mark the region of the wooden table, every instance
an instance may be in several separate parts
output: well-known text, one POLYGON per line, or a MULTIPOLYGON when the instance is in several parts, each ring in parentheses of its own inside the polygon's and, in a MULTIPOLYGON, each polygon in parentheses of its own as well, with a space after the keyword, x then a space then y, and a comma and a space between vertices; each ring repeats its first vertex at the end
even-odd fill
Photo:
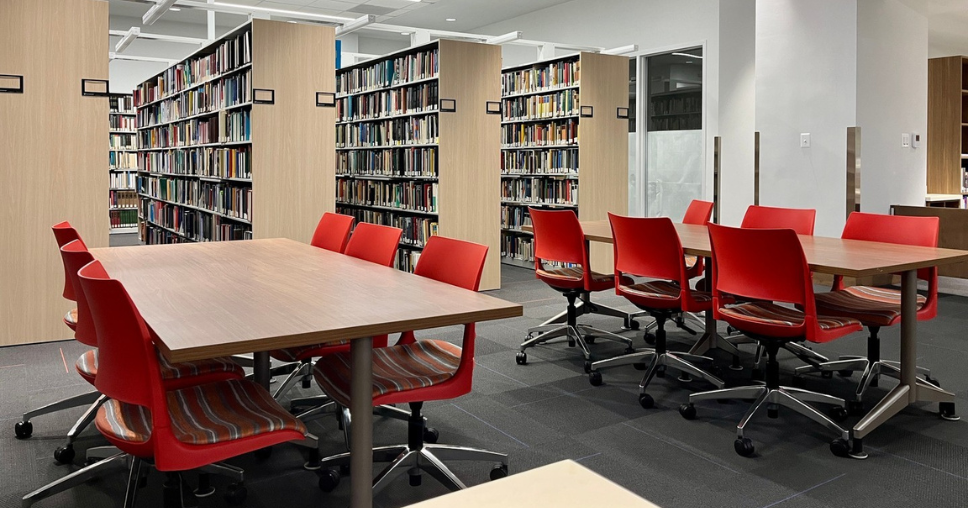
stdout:
POLYGON ((399 332, 521 316, 522 306, 485 295, 285 239, 261 240, 93 249, 92 254, 101 261, 110 276, 121 281, 158 340, 159 349, 172 363, 255 352, 256 381, 268 387, 269 350, 350 339, 353 374, 351 393, 355 429, 352 434, 351 491, 352 507, 369 508, 372 504, 372 336, 399 332))
POLYGON ((521 473, 515 474, 500 480, 483 484, 412 505, 407 508, 493 508, 525 508, 546 507, 566 508, 611 507, 634 508, 659 508, 651 503, 571 460, 565 460, 521 473))
MULTIPOLYGON (((901 333, 900 384, 891 391, 852 428, 852 456, 863 456, 862 440, 869 433, 909 405, 918 402, 954 403, 954 394, 919 380, 916 375, 917 323, 916 315, 917 269, 968 261, 968 251, 800 235, 800 240, 807 261, 812 272, 853 277, 864 277, 881 274, 901 274, 901 333)), ((701 225, 677 224, 676 228, 685 253, 709 258, 711 254, 707 228, 701 225)), ((700 354, 713 347, 735 348, 718 335, 712 313, 706 312, 706 333, 690 353, 700 354)), ((586 241, 613 243, 611 228, 607 220, 581 221, 586 241)))

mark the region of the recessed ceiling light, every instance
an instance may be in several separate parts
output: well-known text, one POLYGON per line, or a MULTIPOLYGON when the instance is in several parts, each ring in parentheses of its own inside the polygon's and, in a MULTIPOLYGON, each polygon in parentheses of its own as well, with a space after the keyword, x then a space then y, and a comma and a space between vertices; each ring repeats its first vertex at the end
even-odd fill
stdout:
POLYGON ((177 12, 181 10, 182 9, 175 7, 173 7, 168 10, 173 11, 177 12))
POLYGON ((411 34, 408 32, 400 32, 400 34, 406 36, 411 34))
POLYGON ((289 19, 288 23, 292 23, 294 24, 298 22, 291 20, 290 20, 289 19))
POLYGON ((451 22, 453 22, 457 20, 454 18, 446 18, 446 21, 451 22))

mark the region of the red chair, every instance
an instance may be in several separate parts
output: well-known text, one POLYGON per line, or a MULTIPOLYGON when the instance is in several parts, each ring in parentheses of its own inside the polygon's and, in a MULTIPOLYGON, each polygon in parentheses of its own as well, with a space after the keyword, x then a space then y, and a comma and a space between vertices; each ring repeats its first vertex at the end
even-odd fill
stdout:
MULTIPOLYGON (((492 479, 507 475, 507 455, 489 451, 428 443, 426 439, 426 425, 421 412, 424 401, 449 400, 469 393, 472 387, 475 343, 475 325, 471 323, 464 326, 462 346, 458 346, 442 340, 415 339, 412 332, 404 333, 398 344, 373 351, 373 405, 409 403, 410 409, 408 444, 374 448, 374 460, 391 463, 373 482, 374 495, 399 475, 410 472, 410 485, 420 485, 420 471, 426 472, 452 490, 466 488, 443 462, 449 460, 482 460, 501 463, 491 473, 492 479)), ((478 289, 487 250, 487 246, 435 236, 427 242, 415 268, 415 274, 474 291, 478 289)), ((349 406, 351 379, 349 352, 323 356, 316 364, 313 375, 321 388, 343 406, 349 406)), ((340 477, 334 469, 320 476, 319 487, 328 492, 337 486, 340 477)), ((322 466, 326 468, 349 465, 349 452, 321 460, 322 466)))
MULTIPOLYGON (((65 245, 73 241, 78 240, 83 243, 77 231, 72 227, 67 220, 51 226, 59 249, 65 245)), ((75 301, 74 291, 70 281, 69 275, 65 270, 63 297, 68 300, 75 301)), ((77 321, 77 309, 75 308, 68 312, 64 317, 64 322, 71 330, 75 329, 77 321)))
MULTIPOLYGON (((714 207, 713 202, 699 200, 692 200, 689 205, 682 220, 682 224, 705 225, 709 223, 711 218, 714 207)), ((704 268, 704 262, 703 258, 697 256, 687 255, 685 256, 688 280, 701 276, 704 268)))
POLYGON ((665 322, 685 312, 703 312, 711 310, 712 300, 710 293, 691 289, 681 243, 674 225, 669 218, 638 218, 608 214, 614 240, 615 292, 652 316, 657 324, 655 348, 641 349, 633 353, 593 363, 589 377, 591 384, 597 386, 603 382, 598 370, 603 367, 633 364, 639 364, 648 359, 648 367, 640 385, 639 403, 645 408, 654 407, 654 398, 645 391, 655 375, 664 376, 664 367, 670 367, 706 380, 721 389, 725 384, 719 378, 698 368, 693 363, 711 363, 711 358, 677 352, 667 351, 665 322), (634 277, 650 279, 642 282, 635 282, 634 277))
POLYGON ((396 256, 403 230, 395 227, 373 224, 364 222, 358 224, 345 249, 343 254, 386 266, 392 266, 396 256))
POLYGON ((798 235, 814 235, 816 209, 802 209, 784 208, 750 205, 740 227, 747 229, 769 229, 776 228, 793 229, 798 235))
POLYGON ((544 210, 536 208, 529 208, 534 234, 534 246, 535 272, 537 278, 566 297, 568 303, 566 310, 538 326, 529 329, 527 340, 521 344, 516 363, 524 366, 527 362, 526 349, 559 337, 566 337, 570 348, 579 345, 585 358, 585 372, 591 372, 591 353, 587 345, 599 337, 625 344, 627 353, 634 352, 630 338, 576 323, 579 316, 590 313, 597 313, 624 318, 626 328, 637 329, 638 324, 629 313, 591 302, 590 293, 609 290, 615 286, 612 274, 603 274, 593 271, 590 266, 588 246, 576 213, 571 210, 544 210), (580 298, 580 305, 575 304, 580 298))
POLYGON ((849 454, 849 431, 839 426, 836 422, 806 403, 822 403, 834 405, 833 417, 841 422, 847 415, 843 399, 801 389, 780 386, 777 353, 783 344, 796 341, 825 343, 862 329, 860 322, 854 319, 825 316, 817 314, 811 274, 798 237, 794 230, 733 228, 711 224, 708 228, 712 252, 713 313, 716 319, 725 321, 764 347, 768 358, 765 385, 745 386, 692 394, 688 403, 680 407, 680 414, 688 420, 697 417, 694 403, 701 400, 738 398, 756 400, 737 426, 737 438, 733 446, 738 454, 748 457, 754 453, 752 441, 744 436, 744 430, 751 417, 766 403, 771 419, 777 416, 778 406, 787 407, 825 426, 839 435, 831 444, 831 451, 840 456, 849 454), (730 304, 734 294, 742 303, 730 304))
MULTIPOLYGON (((238 482, 230 487, 228 499, 231 504, 241 504, 246 494, 239 469, 223 464, 213 465, 220 461, 288 441, 304 439, 307 435, 305 426, 279 406, 265 390, 255 383, 242 379, 218 381, 171 391, 166 390, 163 366, 158 361, 158 354, 147 326, 122 285, 108 276, 99 262, 93 261, 79 271, 80 289, 87 296, 99 343, 99 369, 95 382, 99 391, 110 399, 98 410, 95 425, 104 437, 122 452, 70 474, 55 483, 25 496, 24 506, 69 488, 117 467, 123 467, 130 457, 129 478, 124 507, 133 507, 141 477, 146 473, 146 461, 159 471, 176 473, 193 469, 222 473, 235 477, 238 482)), ((179 478, 178 485, 182 499, 191 494, 186 491, 184 481, 179 478)))
MULTIPOLYGON (((820 371, 827 376, 838 370, 845 378, 856 370, 863 373, 854 398, 848 405, 853 412, 861 412, 863 408, 863 395, 869 386, 877 386, 878 377, 883 374, 898 378, 900 374, 898 362, 881 360, 878 333, 881 327, 897 325, 901 319, 901 293, 894 288, 863 286, 845 287, 841 275, 834 278, 833 290, 816 296, 818 312, 830 315, 847 317, 859 320, 869 331, 867 357, 843 357, 839 360, 817 363, 797 368, 795 372, 798 376, 808 372, 820 371)), ((940 223, 938 217, 911 217, 852 212, 848 218, 842 236, 847 239, 932 247, 937 247, 940 223)), ((927 296, 917 295, 917 319, 921 321, 933 319, 937 314, 938 273, 936 267, 918 270, 918 278, 927 282, 927 296)), ((924 376, 927 382, 940 386, 937 380, 931 378, 929 369, 919 367, 918 372, 924 376)), ((955 418, 952 410, 949 417, 955 418)))
POLYGON ((321 217, 314 234, 310 245, 335 252, 343 253, 347 245, 354 220, 352 216, 327 212, 321 217))

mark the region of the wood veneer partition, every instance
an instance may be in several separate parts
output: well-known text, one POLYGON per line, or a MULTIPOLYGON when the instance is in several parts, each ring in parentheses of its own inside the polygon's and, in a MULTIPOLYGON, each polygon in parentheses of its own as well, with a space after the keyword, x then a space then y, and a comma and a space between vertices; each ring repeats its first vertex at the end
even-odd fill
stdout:
MULTIPOLYGON (((108 3, 100 0, 1 0, 0 11, 0 74, 23 76, 23 93, 0 93, 0 188, 3 194, 0 207, 0 346, 71 338, 72 334, 61 319, 73 305, 62 297, 64 273, 50 226, 68 219, 91 248, 108 245, 107 180, 104 169, 108 156, 107 97, 81 96, 81 79, 108 79, 108 3)), ((8 78, 0 86, 8 87, 17 80, 8 78)))
POLYGON ((963 194, 963 180, 962 159, 968 152, 968 84, 968 58, 960 56, 928 59, 928 111, 927 152, 927 194, 963 194))

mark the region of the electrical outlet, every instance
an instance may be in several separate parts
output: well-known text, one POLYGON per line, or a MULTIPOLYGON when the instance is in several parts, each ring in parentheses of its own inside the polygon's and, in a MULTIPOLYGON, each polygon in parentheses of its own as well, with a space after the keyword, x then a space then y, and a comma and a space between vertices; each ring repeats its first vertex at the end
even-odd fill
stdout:
POLYGON ((808 148, 811 146, 810 133, 801 133, 800 138, 800 147, 803 148, 808 148))
POLYGON ((905 148, 906 148, 910 147, 911 143, 911 135, 908 133, 902 133, 901 138, 901 146, 905 148))

